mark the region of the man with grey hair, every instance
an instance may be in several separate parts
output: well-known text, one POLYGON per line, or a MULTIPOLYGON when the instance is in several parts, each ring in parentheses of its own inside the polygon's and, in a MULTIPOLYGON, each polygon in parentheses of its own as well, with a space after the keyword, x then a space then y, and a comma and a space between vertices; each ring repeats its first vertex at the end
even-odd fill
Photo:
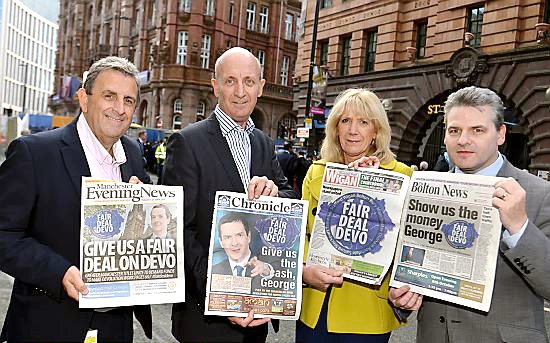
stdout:
POLYGON ((260 66, 257 58, 245 49, 238 47, 228 50, 219 57, 215 66, 215 76, 211 81, 218 103, 213 113, 209 118, 191 125, 171 136, 168 144, 163 183, 170 185, 183 185, 185 190, 184 230, 186 285, 186 302, 173 305, 172 333, 181 342, 265 342, 268 318, 254 319, 254 313, 250 312, 247 318, 204 316, 204 308, 209 248, 215 193, 219 190, 248 193, 249 200, 261 196, 272 196, 297 197, 283 174, 275 155, 273 142, 266 134, 255 128, 250 116, 254 109, 258 98, 262 93, 265 80, 260 78, 260 66))
POLYGON ((151 315, 149 307, 124 307, 108 310, 78 309, 79 295, 88 292, 79 270, 81 176, 136 183, 151 181, 144 169, 137 141, 123 136, 130 124, 139 96, 137 70, 133 64, 122 58, 106 57, 91 65, 84 87, 77 92, 82 113, 73 122, 62 128, 19 138, 11 143, 6 154, 7 158, 0 168, 0 183, 2 187, 0 194, 0 270, 14 277, 13 290, 0 341, 17 342, 83 342, 90 329, 98 329, 97 340, 101 342, 133 342, 133 311, 141 322, 147 335, 151 337, 151 315))
POLYGON ((418 315, 417 342, 449 342, 453 343, 488 342, 548 342, 544 321, 544 299, 550 299, 550 264, 548 260, 550 253, 550 185, 546 181, 512 166, 497 148, 505 142, 506 127, 503 122, 504 106, 499 96, 491 90, 477 87, 467 87, 450 95, 445 106, 445 142, 448 154, 455 167, 451 172, 504 177, 495 183, 492 204, 498 209, 503 228, 500 242, 493 295, 490 310, 486 313, 438 300, 420 296, 410 291, 408 286, 390 290, 389 299, 399 308, 413 310, 420 308, 418 315))

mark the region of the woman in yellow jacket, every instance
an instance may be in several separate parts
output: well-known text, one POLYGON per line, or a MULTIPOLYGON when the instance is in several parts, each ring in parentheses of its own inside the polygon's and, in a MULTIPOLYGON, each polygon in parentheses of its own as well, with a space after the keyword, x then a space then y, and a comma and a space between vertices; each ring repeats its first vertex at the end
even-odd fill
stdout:
MULTIPOLYGON (((296 342, 377 342, 388 342, 392 330, 401 326, 402 322, 388 301, 389 276, 387 276, 379 287, 341 278, 343 273, 320 266, 304 266, 303 280, 306 285, 303 290, 302 311, 297 325, 296 342)), ((395 156, 390 150, 391 133, 387 117, 379 98, 373 92, 363 89, 350 89, 341 93, 337 98, 326 124, 326 136, 321 149, 322 160, 314 162, 309 169, 303 183, 303 199, 308 200, 310 209, 307 226, 306 256, 317 206, 326 161, 347 164, 351 167, 375 165, 381 168, 396 171, 410 176, 413 172, 408 166, 395 160, 395 156)))

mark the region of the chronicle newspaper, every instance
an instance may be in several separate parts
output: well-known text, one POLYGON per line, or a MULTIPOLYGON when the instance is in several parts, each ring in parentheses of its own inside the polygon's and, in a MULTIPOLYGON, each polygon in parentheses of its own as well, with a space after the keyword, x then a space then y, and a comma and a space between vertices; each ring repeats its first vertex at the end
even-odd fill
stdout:
POLYGON ((492 204, 494 185, 498 178, 494 177, 453 173, 423 172, 415 172, 411 178, 409 190, 402 215, 401 230, 396 250, 390 283, 393 288, 408 284, 413 292, 487 312, 490 306, 493 290, 495 272, 502 227, 498 211, 492 204))
POLYGON ((311 265, 320 265, 343 272, 344 277, 370 284, 377 285, 381 284, 392 263, 397 240, 402 209, 410 177, 400 173, 379 169, 351 169, 344 165, 332 163, 327 163, 324 174, 306 264, 311 265))
POLYGON ((205 314, 212 315, 246 317, 249 311, 254 310, 255 317, 267 317, 288 320, 297 320, 301 309, 303 245, 307 218, 308 201, 262 196, 258 199, 248 200, 247 194, 217 191, 215 197, 215 208, 213 216, 209 255, 208 272, 205 306, 205 314))
POLYGON ((183 251, 183 187, 161 186, 142 184, 133 184, 82 177, 81 217, 80 269, 89 292, 86 296, 80 293, 79 308, 96 308, 181 302, 185 300, 184 258, 183 251))

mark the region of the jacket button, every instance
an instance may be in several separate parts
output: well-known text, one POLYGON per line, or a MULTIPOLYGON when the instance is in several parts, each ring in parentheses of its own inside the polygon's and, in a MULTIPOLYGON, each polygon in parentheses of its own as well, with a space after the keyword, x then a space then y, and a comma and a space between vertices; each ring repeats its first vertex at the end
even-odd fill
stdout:
POLYGON ((313 207, 311 211, 313 216, 315 216, 317 211, 317 207, 313 207))
POLYGON ((445 323, 446 320, 444 316, 440 316, 439 319, 439 320, 441 323, 445 323))
POLYGON ((515 263, 519 263, 520 261, 520 259, 519 258, 515 258, 514 261, 515 263))

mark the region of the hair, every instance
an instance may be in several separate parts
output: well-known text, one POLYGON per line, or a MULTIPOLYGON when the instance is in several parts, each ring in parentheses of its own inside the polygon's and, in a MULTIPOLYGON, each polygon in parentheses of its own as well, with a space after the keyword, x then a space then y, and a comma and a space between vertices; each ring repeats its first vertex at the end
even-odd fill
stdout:
POLYGON ((455 107, 463 106, 474 107, 481 111, 482 107, 486 106, 492 109, 494 114, 493 121, 497 130, 504 124, 504 112, 505 108, 501 99, 495 92, 487 88, 483 88, 474 86, 470 86, 461 89, 449 95, 449 96, 445 103, 444 112, 444 122, 447 126, 448 114, 455 107))
POLYGON ((154 206, 151 209, 150 215, 152 215, 153 210, 159 208, 164 209, 165 211, 165 213, 168 219, 171 221, 171 213, 169 209, 166 205, 162 204, 158 204, 154 206))
POLYGON ((294 145, 290 142, 286 142, 284 145, 284 150, 290 151, 290 150, 293 146, 294 145))
POLYGON ((221 225, 229 223, 238 222, 242 223, 246 233, 249 237, 250 233, 250 229, 247 221, 244 216, 238 213, 231 213, 231 212, 226 214, 219 220, 218 225, 218 233, 220 237, 220 241, 221 239, 221 225))
POLYGON ((142 136, 142 135, 147 133, 147 131, 145 130, 139 130, 138 132, 138 136, 142 136))
POLYGON ((376 156, 384 165, 395 159, 395 154, 390 150, 391 130, 386 113, 379 98, 373 92, 366 89, 356 89, 352 88, 344 91, 336 98, 335 103, 327 120, 325 130, 326 136, 322 144, 321 151, 321 157, 329 162, 344 162, 344 153, 339 142, 338 131, 338 126, 341 116, 347 112, 362 113, 365 119, 373 122, 375 128, 376 136, 374 143, 366 153, 370 156, 376 156))
POLYGON ((227 50, 216 60, 215 65, 214 79, 216 79, 216 81, 219 74, 219 68, 225 57, 231 54, 238 53, 247 57, 252 57, 256 63, 258 68, 258 77, 261 78, 261 66, 260 62, 257 57, 253 55, 250 51, 241 47, 234 47, 227 50))
POLYGON ((92 94, 92 89, 96 79, 102 71, 109 70, 114 70, 118 71, 122 73, 126 76, 130 76, 134 78, 137 88, 138 92, 136 102, 139 101, 140 95, 140 89, 138 79, 138 70, 134 64, 130 62, 126 59, 115 56, 108 56, 97 61, 89 68, 88 73, 84 82, 83 87, 87 94, 92 94))

